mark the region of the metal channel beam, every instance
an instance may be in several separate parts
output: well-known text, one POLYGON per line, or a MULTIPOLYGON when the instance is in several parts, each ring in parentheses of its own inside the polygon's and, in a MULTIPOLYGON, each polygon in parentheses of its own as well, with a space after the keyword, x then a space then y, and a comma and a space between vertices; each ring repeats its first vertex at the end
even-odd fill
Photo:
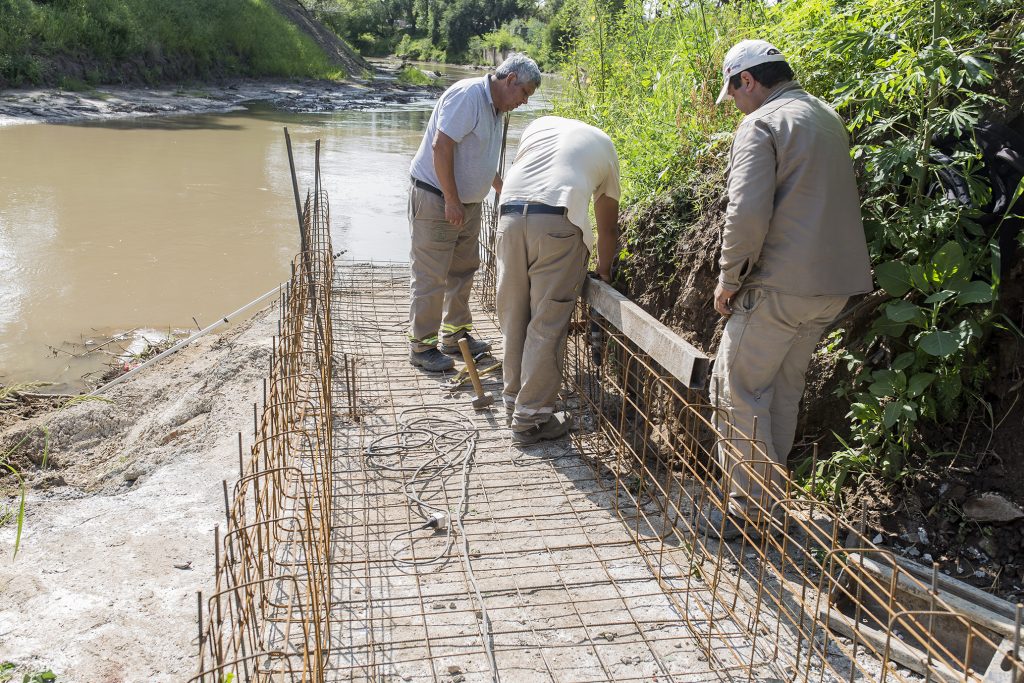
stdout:
POLYGON ((639 347, 687 387, 693 389, 701 389, 706 386, 710 365, 710 358, 680 337, 633 302, 604 282, 593 278, 587 278, 583 289, 583 299, 592 309, 610 322, 639 347))

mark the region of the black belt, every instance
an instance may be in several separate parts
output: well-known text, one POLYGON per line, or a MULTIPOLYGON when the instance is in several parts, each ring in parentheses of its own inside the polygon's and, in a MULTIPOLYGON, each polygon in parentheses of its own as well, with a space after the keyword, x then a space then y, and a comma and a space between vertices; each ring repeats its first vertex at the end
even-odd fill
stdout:
POLYGON ((412 177, 412 181, 415 186, 419 188, 432 193, 438 196, 443 198, 443 192, 439 189, 430 184, 412 177))
POLYGON ((566 215, 568 210, 564 207, 554 206, 539 203, 511 202, 501 205, 500 210, 500 215, 506 215, 513 214, 517 215, 542 214, 549 214, 566 215))

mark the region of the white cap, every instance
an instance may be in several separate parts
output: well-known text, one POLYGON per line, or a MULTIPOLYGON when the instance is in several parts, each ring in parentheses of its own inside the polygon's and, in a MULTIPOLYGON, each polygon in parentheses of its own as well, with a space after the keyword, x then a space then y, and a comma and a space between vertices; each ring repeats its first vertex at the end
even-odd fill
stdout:
POLYGON ((724 80, 723 86, 715 104, 720 104, 731 97, 728 93, 729 82, 731 77, 760 64, 771 62, 786 62, 784 55, 775 47, 766 41, 762 40, 743 40, 732 47, 725 56, 722 69, 724 80))

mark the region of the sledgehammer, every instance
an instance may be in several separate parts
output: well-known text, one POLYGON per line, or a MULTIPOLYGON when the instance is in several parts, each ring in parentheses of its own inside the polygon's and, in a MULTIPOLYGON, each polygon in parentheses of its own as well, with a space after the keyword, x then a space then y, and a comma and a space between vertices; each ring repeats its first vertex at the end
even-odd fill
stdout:
POLYGON ((481 410, 489 406, 494 403, 493 396, 484 393, 475 364, 466 339, 462 338, 457 341, 462 354, 476 394, 476 398, 472 402, 472 406, 477 410, 481 410))

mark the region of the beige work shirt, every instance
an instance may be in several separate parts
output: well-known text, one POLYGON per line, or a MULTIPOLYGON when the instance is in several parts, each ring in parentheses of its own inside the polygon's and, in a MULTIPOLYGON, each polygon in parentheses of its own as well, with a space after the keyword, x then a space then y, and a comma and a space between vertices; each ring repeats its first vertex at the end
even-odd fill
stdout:
POLYGON ((750 285, 801 296, 850 295, 871 291, 872 279, 847 131, 835 111, 792 81, 778 86, 758 109, 745 117, 736 131, 729 164, 728 205, 722 239, 719 282, 729 291, 750 285))

